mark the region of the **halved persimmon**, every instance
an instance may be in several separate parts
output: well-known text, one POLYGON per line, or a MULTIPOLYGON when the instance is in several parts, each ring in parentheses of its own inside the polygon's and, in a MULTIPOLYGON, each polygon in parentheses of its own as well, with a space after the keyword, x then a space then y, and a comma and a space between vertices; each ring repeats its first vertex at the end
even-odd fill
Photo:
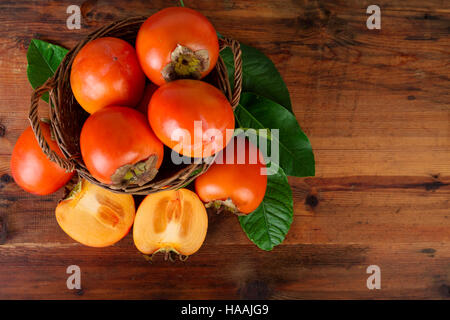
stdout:
POLYGON ((129 231, 134 221, 135 213, 135 207, 132 195, 114 193, 82 179, 74 188, 67 198, 59 203, 55 211, 58 224, 63 230, 67 234, 74 240, 87 246, 96 247, 104 247, 112 245, 122 239, 129 231))
POLYGON ((208 225, 208 219, 205 207, 196 194, 190 190, 184 189, 177 190, 168 190, 148 195, 142 202, 137 211, 133 231, 134 242, 138 250, 145 254, 154 254, 158 252, 173 252, 183 255, 189 256, 199 250, 205 239, 208 225))

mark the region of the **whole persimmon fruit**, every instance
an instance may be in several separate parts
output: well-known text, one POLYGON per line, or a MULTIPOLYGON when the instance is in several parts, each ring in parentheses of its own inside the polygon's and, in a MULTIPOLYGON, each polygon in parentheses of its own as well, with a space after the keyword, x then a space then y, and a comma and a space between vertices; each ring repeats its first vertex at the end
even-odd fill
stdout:
POLYGON ((118 187, 125 187, 130 184, 136 184, 141 185, 153 179, 163 160, 164 147, 152 131, 145 116, 137 110, 131 108, 118 106, 111 106, 93 113, 86 121, 83 126, 80 137, 80 147, 83 160, 88 170, 94 178, 103 183, 118 187))
POLYGON ((148 112, 148 118, 151 126, 158 138, 166 145, 180 154, 189 157, 202 158, 210 156, 223 149, 231 138, 235 125, 233 110, 227 99, 219 89, 203 81, 183 79, 170 82, 159 87, 154 93, 150 101, 148 112))
MULTIPOLYGON (((23 132, 16 143, 11 156, 11 167, 12 175, 16 183, 27 192, 39 195, 47 195, 56 191, 65 185, 72 177, 75 172, 67 172, 56 163, 48 159, 40 147, 37 141, 31 126, 23 132)), ((40 122, 41 131, 50 148, 61 157, 64 157, 56 142, 51 137, 50 126, 46 123, 40 122)))
POLYGON ((139 102, 142 96, 145 84, 145 76, 139 64, 135 50, 129 43, 119 38, 106 37, 94 40, 85 45, 79 52, 73 61, 70 78, 71 87, 74 95, 79 104, 89 113, 94 113, 94 112, 110 105, 118 105, 131 107, 135 107, 139 102))
POLYGON ((267 185, 267 177, 264 173, 266 167, 263 156, 256 146, 243 136, 236 136, 229 144, 217 157, 215 161, 207 171, 195 179, 195 188, 196 192, 202 201, 205 202, 207 207, 214 206, 217 208, 224 206, 229 210, 238 214, 248 214, 256 210, 263 200, 267 185))
POLYGON ((215 29, 205 16, 194 10, 182 7, 171 7, 162 10, 149 17, 143 24, 138 33, 136 41, 136 48, 140 63, 147 77, 154 83, 158 85, 177 79, 184 78, 200 79, 207 75, 214 67, 217 61, 219 53, 219 47, 218 38, 215 29))

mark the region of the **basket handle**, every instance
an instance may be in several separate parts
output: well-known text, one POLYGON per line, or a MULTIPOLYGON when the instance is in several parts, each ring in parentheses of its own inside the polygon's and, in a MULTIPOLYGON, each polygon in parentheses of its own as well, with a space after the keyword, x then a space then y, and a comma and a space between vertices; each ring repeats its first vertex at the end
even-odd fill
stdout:
POLYGON ((233 54, 234 66, 235 66, 234 75, 234 86, 232 95, 230 103, 234 111, 239 103, 242 90, 242 54, 240 46, 240 43, 236 40, 224 37, 221 39, 224 45, 230 48, 233 54))
POLYGON ((44 84, 36 89, 33 93, 31 97, 31 105, 29 110, 29 114, 28 118, 37 141, 41 149, 47 157, 50 160, 56 163, 63 168, 68 172, 72 172, 75 168, 74 164, 60 156, 50 148, 42 133, 38 112, 39 100, 43 94, 52 90, 55 86, 55 82, 53 78, 49 78, 44 84))

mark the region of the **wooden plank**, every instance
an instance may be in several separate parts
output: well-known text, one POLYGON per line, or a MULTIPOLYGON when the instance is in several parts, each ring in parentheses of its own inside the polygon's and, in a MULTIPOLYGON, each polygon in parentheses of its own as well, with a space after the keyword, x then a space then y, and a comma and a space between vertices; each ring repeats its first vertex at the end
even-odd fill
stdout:
POLYGON ((193 297, 203 299, 255 299, 268 298, 272 299, 359 298, 448 298, 448 265, 450 258, 448 244, 427 244, 423 245, 405 244, 381 244, 369 247, 357 245, 283 245, 270 253, 254 250, 254 246, 205 245, 199 254, 193 256, 186 262, 177 261, 173 263, 164 260, 158 255, 151 264, 125 243, 121 245, 103 249, 86 248, 82 246, 50 247, 13 246, 2 249, 2 258, 5 264, 0 275, 0 282, 8 285, 0 287, 0 298, 31 298, 42 297, 60 299, 126 298, 135 299, 189 299, 193 297), (81 267, 83 289, 72 291, 65 288, 67 265, 76 264, 81 267), (366 286, 367 275, 366 268, 372 264, 380 265, 382 290, 368 290, 366 286), (425 268, 411 268, 416 264, 428 266, 425 268))

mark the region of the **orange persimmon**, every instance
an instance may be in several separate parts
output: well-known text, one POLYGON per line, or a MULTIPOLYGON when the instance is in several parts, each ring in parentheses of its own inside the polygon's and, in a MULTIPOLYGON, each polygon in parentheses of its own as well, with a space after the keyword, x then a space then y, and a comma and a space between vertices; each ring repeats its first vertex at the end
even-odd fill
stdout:
POLYGON ((232 107, 223 93, 217 88, 203 81, 185 79, 173 81, 160 86, 154 93, 148 107, 148 118, 151 126, 156 135, 165 145, 184 156, 197 158, 208 157, 223 149, 232 137, 227 131, 233 132, 235 125, 235 120, 232 107))
POLYGON ((196 192, 202 201, 205 202, 207 207, 212 206, 219 207, 223 206, 234 213, 243 214, 249 214, 258 208, 264 198, 267 185, 267 176, 262 173, 266 166, 261 151, 244 136, 238 136, 233 138, 231 142, 218 156, 215 163, 203 174, 195 180, 195 188, 196 192), (227 163, 231 157, 233 163, 227 163), (217 163, 220 158, 222 163, 217 163))
MULTIPOLYGON (((31 126, 21 134, 14 147, 11 157, 11 171, 15 182, 22 188, 28 192, 39 195, 47 195, 56 191, 65 185, 72 177, 75 172, 67 172, 56 163, 49 160, 40 147, 37 141, 31 126)), ((40 126, 42 133, 50 148, 60 157, 64 157, 55 140, 52 141, 50 125, 40 121, 40 126)))
POLYGON ((134 242, 138 250, 145 254, 153 254, 157 252, 174 252, 179 254, 188 256, 198 251, 205 239, 208 225, 208 220, 206 210, 203 204, 195 193, 186 189, 179 189, 177 190, 168 190, 148 195, 143 201, 137 210, 135 222, 133 229, 134 242))
POLYGON ((112 245, 122 239, 130 230, 134 220, 135 214, 135 207, 132 195, 114 193, 91 183, 86 180, 81 180, 74 188, 67 198, 59 203, 55 211, 58 224, 63 230, 67 234, 74 240, 87 246, 96 247, 104 247, 112 245))
POLYGON ((91 175, 99 181, 109 185, 124 186, 130 183, 143 184, 151 180, 155 175, 163 160, 164 150, 163 144, 157 138, 150 127, 144 115, 134 109, 118 106, 110 106, 92 114, 86 121, 83 126, 80 137, 80 146, 82 157, 91 175))
POLYGON ((107 37, 103 37, 92 41, 85 45, 79 52, 73 62, 71 70, 70 81, 72 90, 75 97, 78 102, 87 112, 92 113, 111 105, 118 105, 130 107, 135 107, 139 102, 144 90, 145 82, 145 76, 141 68, 134 48, 127 42, 119 38, 107 37))
POLYGON ((205 16, 192 9, 181 7, 169 7, 158 12, 149 17, 141 26, 136 39, 136 49, 139 60, 146 75, 153 83, 160 85, 173 80, 183 78, 189 78, 200 79, 207 75, 215 66, 219 55, 219 43, 215 29, 205 16))

